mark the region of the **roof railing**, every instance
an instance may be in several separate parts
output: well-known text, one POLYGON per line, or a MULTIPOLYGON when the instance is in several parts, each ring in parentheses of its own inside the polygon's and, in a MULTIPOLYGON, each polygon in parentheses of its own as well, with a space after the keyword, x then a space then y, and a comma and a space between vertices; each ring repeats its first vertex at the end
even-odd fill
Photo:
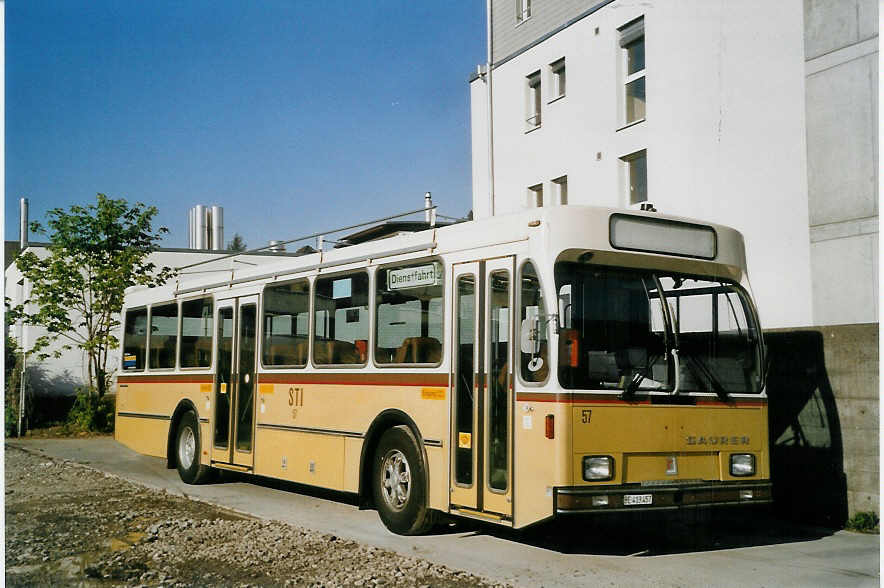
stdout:
MULTIPOLYGON (((360 223, 330 230, 316 232, 311 234, 294 238, 289 240, 266 245, 262 247, 240 252, 236 252, 206 260, 174 268, 178 274, 183 270, 240 256, 261 252, 272 247, 278 247, 301 241, 312 239, 323 238, 328 234, 332 234, 350 230, 387 221, 419 213, 424 213, 430 210, 435 210, 438 206, 434 205, 430 207, 425 207, 360 223)), ((214 271, 231 271, 228 269, 220 270, 204 270, 206 273, 214 271)), ((432 222, 429 227, 434 228, 436 223, 432 222)), ((198 273, 196 272, 185 272, 188 273, 198 273)))

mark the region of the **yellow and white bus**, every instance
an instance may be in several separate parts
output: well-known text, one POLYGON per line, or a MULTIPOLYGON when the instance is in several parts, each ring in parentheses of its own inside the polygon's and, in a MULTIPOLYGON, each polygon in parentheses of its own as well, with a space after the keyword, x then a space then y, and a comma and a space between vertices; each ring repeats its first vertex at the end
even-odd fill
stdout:
POLYGON ((743 239, 735 229, 648 212, 562 206, 423 230, 254 266, 181 276, 175 284, 129 292, 124 313, 115 438, 138 452, 166 458, 187 483, 202 483, 214 469, 227 469, 358 494, 360 505, 376 507, 385 526, 402 535, 425 532, 440 512, 520 528, 558 515, 766 504, 771 501, 763 341, 748 281, 743 239))

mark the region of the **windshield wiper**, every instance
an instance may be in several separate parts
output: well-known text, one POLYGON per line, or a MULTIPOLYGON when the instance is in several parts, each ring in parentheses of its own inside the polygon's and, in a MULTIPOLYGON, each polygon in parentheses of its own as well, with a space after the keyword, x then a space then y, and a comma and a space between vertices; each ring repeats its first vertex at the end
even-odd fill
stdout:
POLYGON ((620 398, 624 400, 629 400, 633 398, 636 391, 646 376, 640 370, 635 372, 629 382, 626 383, 623 389, 623 393, 621 394, 620 398))
POLYGON ((651 356, 646 366, 642 369, 635 370, 631 378, 623 387, 623 392, 619 397, 624 400, 629 400, 634 397, 634 395, 652 367, 660 357, 658 356, 651 356))
POLYGON ((688 355, 689 365, 692 365, 697 368, 708 381, 714 391, 721 401, 725 402, 729 402, 729 396, 727 392, 715 376, 710 368, 703 362, 697 358, 691 355, 688 355))

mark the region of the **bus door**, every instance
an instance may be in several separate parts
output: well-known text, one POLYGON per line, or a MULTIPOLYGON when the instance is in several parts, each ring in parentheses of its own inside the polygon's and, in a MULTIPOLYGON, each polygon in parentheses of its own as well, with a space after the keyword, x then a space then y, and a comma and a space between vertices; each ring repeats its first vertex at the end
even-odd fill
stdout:
POLYGON ((510 318, 513 298, 512 281, 514 258, 508 257, 485 261, 453 265, 453 306, 454 328, 452 358, 452 436, 451 505, 509 518, 512 513, 512 421, 513 415, 512 380, 512 322, 510 318))
POLYGON ((218 301, 218 313, 216 345, 217 370, 215 375, 214 394, 212 461, 221 464, 229 464, 249 468, 253 468, 254 401, 256 380, 257 322, 257 295, 218 301))

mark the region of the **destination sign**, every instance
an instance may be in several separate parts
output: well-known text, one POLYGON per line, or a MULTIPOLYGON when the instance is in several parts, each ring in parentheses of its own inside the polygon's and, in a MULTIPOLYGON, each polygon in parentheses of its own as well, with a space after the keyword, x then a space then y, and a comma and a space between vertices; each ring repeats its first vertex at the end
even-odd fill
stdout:
POLYGON ((436 285, 441 282, 442 273, 440 264, 436 263, 431 264, 401 269, 392 269, 387 271, 387 286, 388 290, 394 290, 436 285))

